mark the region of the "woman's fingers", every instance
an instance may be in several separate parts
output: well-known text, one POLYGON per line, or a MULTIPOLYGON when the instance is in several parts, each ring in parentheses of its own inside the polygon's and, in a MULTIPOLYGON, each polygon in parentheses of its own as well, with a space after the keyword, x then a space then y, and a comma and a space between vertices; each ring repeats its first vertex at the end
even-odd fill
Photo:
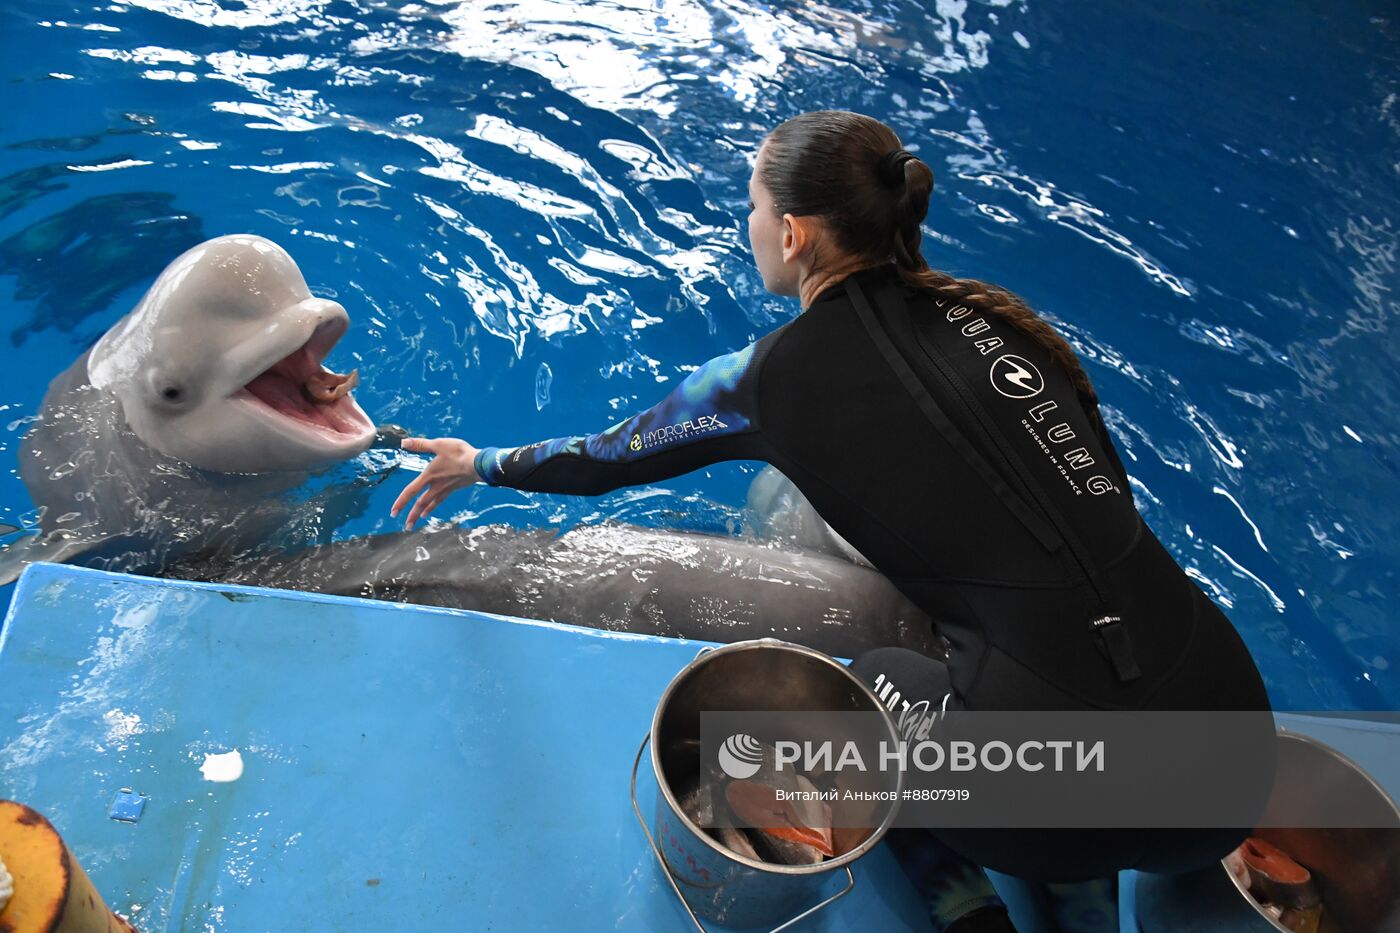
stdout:
MULTIPOLYGON (((400 493, 391 509, 391 517, 396 517, 405 505, 426 485, 434 480, 434 461, 400 493)), ((444 439, 433 439, 418 437, 408 437, 401 442, 401 448, 413 452, 438 454, 440 445, 444 439)))
POLYGON ((413 437, 403 439, 401 446, 406 451, 433 454, 435 458, 422 473, 405 487, 395 501, 391 509, 391 517, 396 517, 409 503, 414 502, 406 519, 405 529, 410 528, 421 518, 426 516, 454 490, 476 479, 467 455, 475 451, 464 442, 453 438, 427 438, 413 437))
POLYGON ((405 530, 411 529, 420 519, 428 516, 446 497, 451 490, 438 487, 434 487, 425 492, 415 503, 406 520, 405 530))
POLYGON ((435 490, 430 485, 413 503, 405 519, 405 530, 411 529, 416 523, 424 512, 425 506, 434 498, 435 490))
POLYGON ((391 509, 391 517, 396 517, 405 505, 413 499, 415 495, 425 487, 431 484, 434 478, 430 467, 421 473, 403 489, 395 501, 391 509))

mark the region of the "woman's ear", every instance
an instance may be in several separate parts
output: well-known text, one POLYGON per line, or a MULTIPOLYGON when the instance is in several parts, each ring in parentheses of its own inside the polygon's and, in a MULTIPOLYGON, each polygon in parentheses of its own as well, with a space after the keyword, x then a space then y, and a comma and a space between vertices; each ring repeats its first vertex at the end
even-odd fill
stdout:
POLYGON ((805 222, 806 218, 799 218, 789 213, 783 215, 782 248, 782 258, 785 263, 791 263, 805 252, 809 244, 810 233, 805 222))

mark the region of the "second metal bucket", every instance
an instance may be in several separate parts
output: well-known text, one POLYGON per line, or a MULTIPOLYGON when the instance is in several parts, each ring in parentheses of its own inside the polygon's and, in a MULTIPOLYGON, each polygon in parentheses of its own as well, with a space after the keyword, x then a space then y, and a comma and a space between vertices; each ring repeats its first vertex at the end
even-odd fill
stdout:
POLYGON ((887 788, 896 799, 879 812, 877 825, 869 837, 853 850, 815 865, 782 865, 756 861, 727 849, 685 815, 677 799, 676 788, 699 773, 700 712, 705 711, 877 711, 885 716, 891 743, 899 740, 895 725, 870 689, 841 663, 817 651, 773 639, 761 639, 704 651, 672 680, 659 701, 648 737, 643 741, 632 771, 632 805, 669 881, 699 929, 704 930, 700 917, 739 928, 773 924, 777 933, 847 894, 855 884, 849 865, 878 844, 894 819, 903 776, 897 769, 889 774, 887 788), (658 790, 653 823, 649 826, 636 799, 637 770, 648 743, 658 790), (846 874, 846 886, 826 898, 821 897, 834 872, 846 874))
MULTIPOLYGON (((1400 930, 1400 809, 1382 787, 1357 764, 1320 740, 1281 729, 1278 734, 1278 768, 1270 805, 1288 813, 1320 812, 1328 796, 1364 800, 1385 817, 1369 828, 1308 829, 1257 829, 1254 834, 1276 845, 1308 867, 1320 886, 1324 905, 1323 933, 1393 933, 1400 930)), ((1288 929, 1264 913, 1222 863, 1181 875, 1140 874, 1136 882, 1136 912, 1142 933, 1288 933, 1288 929)))

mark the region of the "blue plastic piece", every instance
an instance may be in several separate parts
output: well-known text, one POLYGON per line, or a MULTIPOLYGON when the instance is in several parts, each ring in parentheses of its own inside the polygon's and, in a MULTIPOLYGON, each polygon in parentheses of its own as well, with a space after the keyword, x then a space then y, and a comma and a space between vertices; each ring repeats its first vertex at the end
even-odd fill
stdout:
MULTIPOLYGON (((153 580, 52 565, 34 565, 21 578, 0 644, 0 795, 27 802, 53 821, 112 908, 131 915, 141 929, 328 930, 355 928, 658 931, 691 929, 632 816, 629 771, 662 689, 705 643, 612 633, 487 615, 276 591, 153 580), (106 817, 114 775, 161 802, 142 818, 140 834, 106 817), (209 755, 236 752, 244 765, 239 779, 216 784, 200 773, 209 755)), ((856 889, 803 930, 927 930, 916 895, 884 846, 855 865, 856 889)), ((652 813, 655 785, 645 761, 638 789, 643 813, 652 813)))
POLYGON ((147 800, 145 796, 135 793, 129 789, 123 788, 115 796, 109 809, 109 818, 118 821, 134 823, 139 821, 143 813, 147 800))

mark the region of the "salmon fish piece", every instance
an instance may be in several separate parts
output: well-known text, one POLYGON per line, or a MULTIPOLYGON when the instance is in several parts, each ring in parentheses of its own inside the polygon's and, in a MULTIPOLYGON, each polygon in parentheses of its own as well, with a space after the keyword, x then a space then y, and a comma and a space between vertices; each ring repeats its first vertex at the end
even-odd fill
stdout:
POLYGON ((1276 846, 1258 837, 1248 837, 1237 850, 1249 874, 1249 890, 1257 899, 1288 908, 1307 908, 1320 904, 1320 895, 1308 869, 1295 861, 1276 846))
POLYGON ((726 799, 740 818, 768 835, 809 846, 828 857, 834 854, 830 827, 810 827, 803 824, 791 801, 779 800, 775 789, 747 780, 731 781, 726 788, 726 799))

